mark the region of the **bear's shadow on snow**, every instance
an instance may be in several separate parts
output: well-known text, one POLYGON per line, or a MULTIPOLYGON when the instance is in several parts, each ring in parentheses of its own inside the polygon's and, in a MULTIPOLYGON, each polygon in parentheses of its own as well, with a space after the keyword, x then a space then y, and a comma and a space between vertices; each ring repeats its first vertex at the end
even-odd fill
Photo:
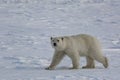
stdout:
POLYGON ((102 67, 90 68, 85 69, 81 68, 77 69, 70 69, 70 67, 61 67, 54 69, 57 70, 88 70, 101 69, 106 69, 102 67))
MULTIPOLYGON (((69 69, 72 67, 62 66, 63 67, 58 67, 53 70, 92 70, 99 69, 97 70, 101 69, 99 70, 104 69, 106 68, 99 66, 94 67, 96 68, 88 68, 84 69, 81 67, 78 69, 69 69)), ((45 69, 46 70, 45 68, 41 68, 41 69, 45 69)))
MULTIPOLYGON (((10 68, 17 70, 47 70, 45 68, 49 66, 45 65, 47 66, 44 65, 43 67, 43 64, 39 64, 34 62, 32 63, 26 64, 28 63, 22 62, 17 58, 12 56, 13 57, 4 57, 4 59, 9 61, 12 65, 12 67, 10 68)), ((89 70, 89 69, 83 69, 81 68, 83 65, 79 68, 81 69, 70 69, 70 66, 59 66, 54 69, 56 70, 89 70)), ((98 66, 97 65, 94 69, 104 69, 104 67, 98 66)), ((90 69, 90 71, 91 70, 93 69, 90 69)))
MULTIPOLYGON (((70 67, 61 66, 63 67, 58 67, 54 69, 53 71, 56 70, 90 70, 101 69, 105 69, 104 67, 96 66, 95 68, 89 69, 91 68, 83 69, 82 68, 76 69, 70 69, 70 67)), ((47 70, 45 68, 47 67, 28 67, 20 66, 16 66, 12 69, 19 70, 47 70)), ((53 70, 48 70, 48 71, 52 71, 53 70)))

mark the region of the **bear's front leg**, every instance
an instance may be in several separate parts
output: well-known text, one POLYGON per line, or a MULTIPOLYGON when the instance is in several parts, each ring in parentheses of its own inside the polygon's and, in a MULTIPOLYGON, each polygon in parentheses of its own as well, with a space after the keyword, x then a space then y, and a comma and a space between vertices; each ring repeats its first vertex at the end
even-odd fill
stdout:
POLYGON ((56 67, 50 66, 44 69, 49 70, 54 70, 55 68, 56 67))
POLYGON ((64 52, 55 52, 51 63, 49 67, 45 68, 47 70, 51 70, 55 69, 56 65, 58 65, 64 56, 65 55, 64 52))
POLYGON ((78 54, 74 54, 70 56, 70 57, 72 61, 73 67, 69 69, 79 69, 79 65, 80 55, 78 54))

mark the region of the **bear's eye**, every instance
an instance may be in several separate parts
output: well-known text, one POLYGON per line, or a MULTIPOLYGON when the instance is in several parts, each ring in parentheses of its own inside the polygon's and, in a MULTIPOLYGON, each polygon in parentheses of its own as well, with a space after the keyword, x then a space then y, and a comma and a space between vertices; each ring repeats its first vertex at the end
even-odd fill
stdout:
POLYGON ((59 42, 59 40, 56 41, 59 42))

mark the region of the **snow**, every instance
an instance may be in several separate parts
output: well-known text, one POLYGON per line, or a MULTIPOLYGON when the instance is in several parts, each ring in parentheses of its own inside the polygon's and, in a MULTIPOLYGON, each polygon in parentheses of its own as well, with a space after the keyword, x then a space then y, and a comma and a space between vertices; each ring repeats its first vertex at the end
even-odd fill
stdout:
MULTIPOLYGON (((0 0, 0 80, 119 80, 120 78, 120 63, 119 65, 120 59, 120 8, 120 1, 118 0, 0 0), (67 57, 65 57, 63 61, 59 64, 55 70, 51 70, 51 71, 44 69, 50 64, 53 54, 54 50, 52 48, 50 44, 50 37, 53 36, 58 36, 71 35, 80 34, 82 33, 89 34, 94 36, 98 38, 100 41, 102 45, 104 55, 108 57, 109 61, 109 68, 105 69, 100 63, 96 62, 96 68, 94 69, 87 69, 69 70, 68 68, 72 66, 71 64, 71 60, 67 57)), ((84 58, 81 58, 80 62, 81 68, 86 63, 84 58)))

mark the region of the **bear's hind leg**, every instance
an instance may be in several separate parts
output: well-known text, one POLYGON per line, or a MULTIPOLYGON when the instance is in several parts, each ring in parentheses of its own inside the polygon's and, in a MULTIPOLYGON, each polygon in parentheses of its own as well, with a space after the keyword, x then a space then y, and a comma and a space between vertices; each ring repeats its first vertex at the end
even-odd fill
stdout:
POLYGON ((108 60, 105 56, 105 64, 103 64, 106 69, 108 66, 108 60))
POLYGON ((86 57, 87 63, 87 65, 82 67, 83 69, 86 68, 95 68, 95 66, 94 59, 88 56, 86 57))
POLYGON ((105 68, 109 67, 108 66, 108 61, 106 57, 102 56, 96 56, 95 58, 98 62, 102 63, 105 68))

